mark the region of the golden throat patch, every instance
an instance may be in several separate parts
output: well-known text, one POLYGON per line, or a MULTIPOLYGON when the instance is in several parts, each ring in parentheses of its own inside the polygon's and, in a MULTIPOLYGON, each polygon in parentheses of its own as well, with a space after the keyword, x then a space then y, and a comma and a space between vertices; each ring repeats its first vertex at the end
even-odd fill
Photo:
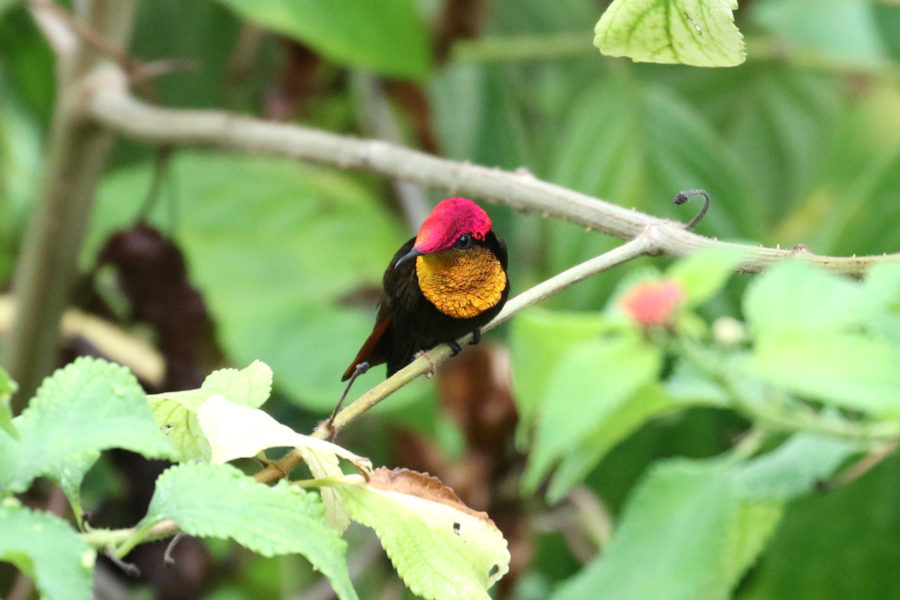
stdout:
POLYGON ((497 257, 487 247, 475 246, 468 249, 450 249, 431 254, 416 257, 416 270, 419 286, 423 294, 440 312, 455 318, 469 318, 474 317, 496 305, 500 300, 507 283, 507 278, 497 257))

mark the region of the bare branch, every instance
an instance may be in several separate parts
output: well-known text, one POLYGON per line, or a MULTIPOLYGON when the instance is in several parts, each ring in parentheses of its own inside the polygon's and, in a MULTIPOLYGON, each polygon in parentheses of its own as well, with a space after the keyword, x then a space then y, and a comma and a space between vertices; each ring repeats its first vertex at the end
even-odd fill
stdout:
POLYGON ((650 224, 655 224, 658 253, 681 257, 703 248, 716 246, 736 248, 745 251, 747 258, 739 268, 746 271, 758 271, 789 256, 795 256, 838 272, 860 276, 870 265, 881 262, 900 262, 900 253, 879 256, 845 257, 818 256, 812 253, 726 243, 692 233, 678 222, 659 223, 656 217, 622 207, 537 179, 526 170, 512 172, 444 159, 382 141, 360 139, 307 128, 263 121, 222 111, 208 111, 161 109, 142 102, 127 94, 124 74, 111 68, 102 77, 95 79, 83 109, 97 122, 127 137, 148 143, 163 145, 191 145, 286 157, 344 168, 358 168, 426 186, 446 189, 452 194, 464 194, 547 216, 554 216, 615 237, 630 240, 650 224))

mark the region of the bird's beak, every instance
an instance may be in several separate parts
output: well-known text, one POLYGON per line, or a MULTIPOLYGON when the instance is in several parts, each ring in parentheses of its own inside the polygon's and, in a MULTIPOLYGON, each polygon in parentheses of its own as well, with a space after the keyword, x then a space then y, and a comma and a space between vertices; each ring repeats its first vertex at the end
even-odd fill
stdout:
POLYGON ((403 263, 418 256, 423 255, 423 253, 414 247, 406 254, 401 257, 395 264, 394 269, 396 269, 403 263))

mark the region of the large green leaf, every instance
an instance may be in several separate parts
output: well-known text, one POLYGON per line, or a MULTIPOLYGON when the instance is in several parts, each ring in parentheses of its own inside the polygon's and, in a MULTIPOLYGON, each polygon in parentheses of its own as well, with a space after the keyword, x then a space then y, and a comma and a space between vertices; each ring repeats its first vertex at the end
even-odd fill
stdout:
POLYGON ((303 555, 319 570, 330 579, 339 599, 353 599, 358 598, 350 581, 345 560, 346 543, 325 523, 323 507, 318 495, 289 485, 283 480, 273 487, 256 482, 232 466, 194 463, 170 467, 157 479, 156 486, 147 514, 137 527, 138 535, 162 520, 172 519, 188 534, 203 537, 229 538, 264 556, 298 553, 303 555))
POLYGON ((886 309, 892 300, 891 294, 881 290, 871 295, 864 285, 799 261, 787 261, 774 266, 752 283, 744 298, 744 311, 749 324, 756 334, 763 334, 802 331, 832 331, 863 324, 886 309))
MULTIPOLYGON (((238 157, 212 153, 187 153, 173 158, 170 176, 179 201, 183 202, 175 235, 188 260, 191 276, 201 289, 215 319, 220 341, 233 361, 241 365, 263 359, 278 375, 277 384, 305 407, 330 411, 341 391, 340 376, 371 329, 373 316, 338 305, 346 298, 379 285, 384 268, 405 238, 376 198, 342 174, 277 159, 238 157)), ((96 248, 112 228, 129 225, 149 184, 151 165, 144 164, 120 171, 105 180, 100 190, 97 216, 89 249, 96 248)), ((156 221, 168 223, 166 210, 161 206, 156 221)))
POLYGON ((171 452, 171 446, 154 421, 144 393, 134 376, 125 368, 102 360, 82 357, 45 379, 27 409, 13 421, 19 435, 18 441, 0 430, 0 485, 15 491, 23 491, 36 476, 45 475, 58 479, 65 477, 70 481, 79 480, 93 461, 85 461, 85 455, 96 457, 96 452, 109 448, 124 448, 152 457, 167 457, 171 452))
POLYGON ((567 349, 580 342, 599 336, 609 325, 608 317, 594 313, 572 313, 552 312, 536 308, 517 315, 511 327, 510 340, 513 382, 519 418, 519 442, 523 442, 534 426, 544 400, 548 383, 553 372, 567 349))
POLYGON ((647 384, 657 376, 662 361, 659 349, 646 343, 635 334, 587 340, 576 345, 563 354, 548 383, 544 398, 541 402, 536 438, 523 481, 523 488, 534 491, 554 463, 581 445, 591 433, 616 414, 638 389, 647 384))
POLYGON ((746 59, 742 36, 734 24, 733 10, 737 8, 737 0, 615 0, 607 9, 596 26, 594 43, 605 54, 613 56, 627 56, 636 61, 685 64, 710 67, 739 65, 746 59))
POLYGON ((34 580, 42 598, 49 600, 89 600, 92 596, 92 571, 96 556, 94 551, 88 547, 68 524, 53 515, 43 512, 32 511, 21 506, 15 500, 5 500, 0 506, 0 561, 10 562, 34 580))
POLYGON ((247 19, 308 44, 333 60, 376 71, 381 74, 397 77, 422 78, 426 75, 430 61, 427 31, 414 0, 343 0, 339 2, 322 2, 318 0, 219 0, 247 19))
POLYGON ((724 462, 702 463, 674 460, 655 467, 633 493, 612 540, 602 554, 560 589, 553 600, 614 597, 621 600, 726 599, 739 576, 755 557, 774 528, 781 513, 780 503, 766 500, 745 501, 739 496, 730 467, 724 462))
POLYGON ((900 348, 884 340, 853 333, 823 332, 778 333, 767 335, 755 344, 753 353, 746 366, 751 374, 807 397, 866 412, 876 416, 900 420, 900 405, 897 401, 900 388, 900 348))
POLYGON ((758 565, 736 597, 740 600, 839 600, 900 597, 900 578, 888 576, 900 561, 900 547, 897 543, 900 519, 897 482, 900 478, 900 456, 895 455, 850 484, 828 492, 811 494, 794 502, 787 510, 758 565))
POLYGON ((563 457, 553 476, 547 492, 548 502, 558 502, 575 485, 582 481, 613 447, 654 417, 677 408, 684 408, 687 403, 677 403, 655 382, 640 389, 630 398, 620 405, 592 431, 584 437, 581 443, 563 457))

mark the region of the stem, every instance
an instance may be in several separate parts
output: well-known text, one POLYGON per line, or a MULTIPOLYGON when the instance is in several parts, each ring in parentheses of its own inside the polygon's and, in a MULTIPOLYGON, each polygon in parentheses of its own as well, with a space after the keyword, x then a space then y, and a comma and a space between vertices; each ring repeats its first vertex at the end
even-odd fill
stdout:
MULTIPOLYGON (((59 341, 59 325, 76 269, 76 263, 92 206, 94 193, 114 140, 110 132, 85 119, 81 109, 85 89, 82 84, 89 73, 106 59, 76 41, 72 46, 71 54, 61 57, 58 72, 58 96, 54 114, 44 183, 26 233, 21 257, 15 275, 13 290, 16 297, 17 314, 4 358, 11 375, 19 383, 19 391, 11 403, 14 413, 21 412, 43 379, 54 367, 59 341)), ((84 3, 83 19, 121 45, 129 38, 135 4, 134 0, 96 0, 84 3)), ((46 16, 47 7, 37 3, 31 8, 36 14, 46 16)), ((69 48, 63 43, 54 47, 69 48)))

